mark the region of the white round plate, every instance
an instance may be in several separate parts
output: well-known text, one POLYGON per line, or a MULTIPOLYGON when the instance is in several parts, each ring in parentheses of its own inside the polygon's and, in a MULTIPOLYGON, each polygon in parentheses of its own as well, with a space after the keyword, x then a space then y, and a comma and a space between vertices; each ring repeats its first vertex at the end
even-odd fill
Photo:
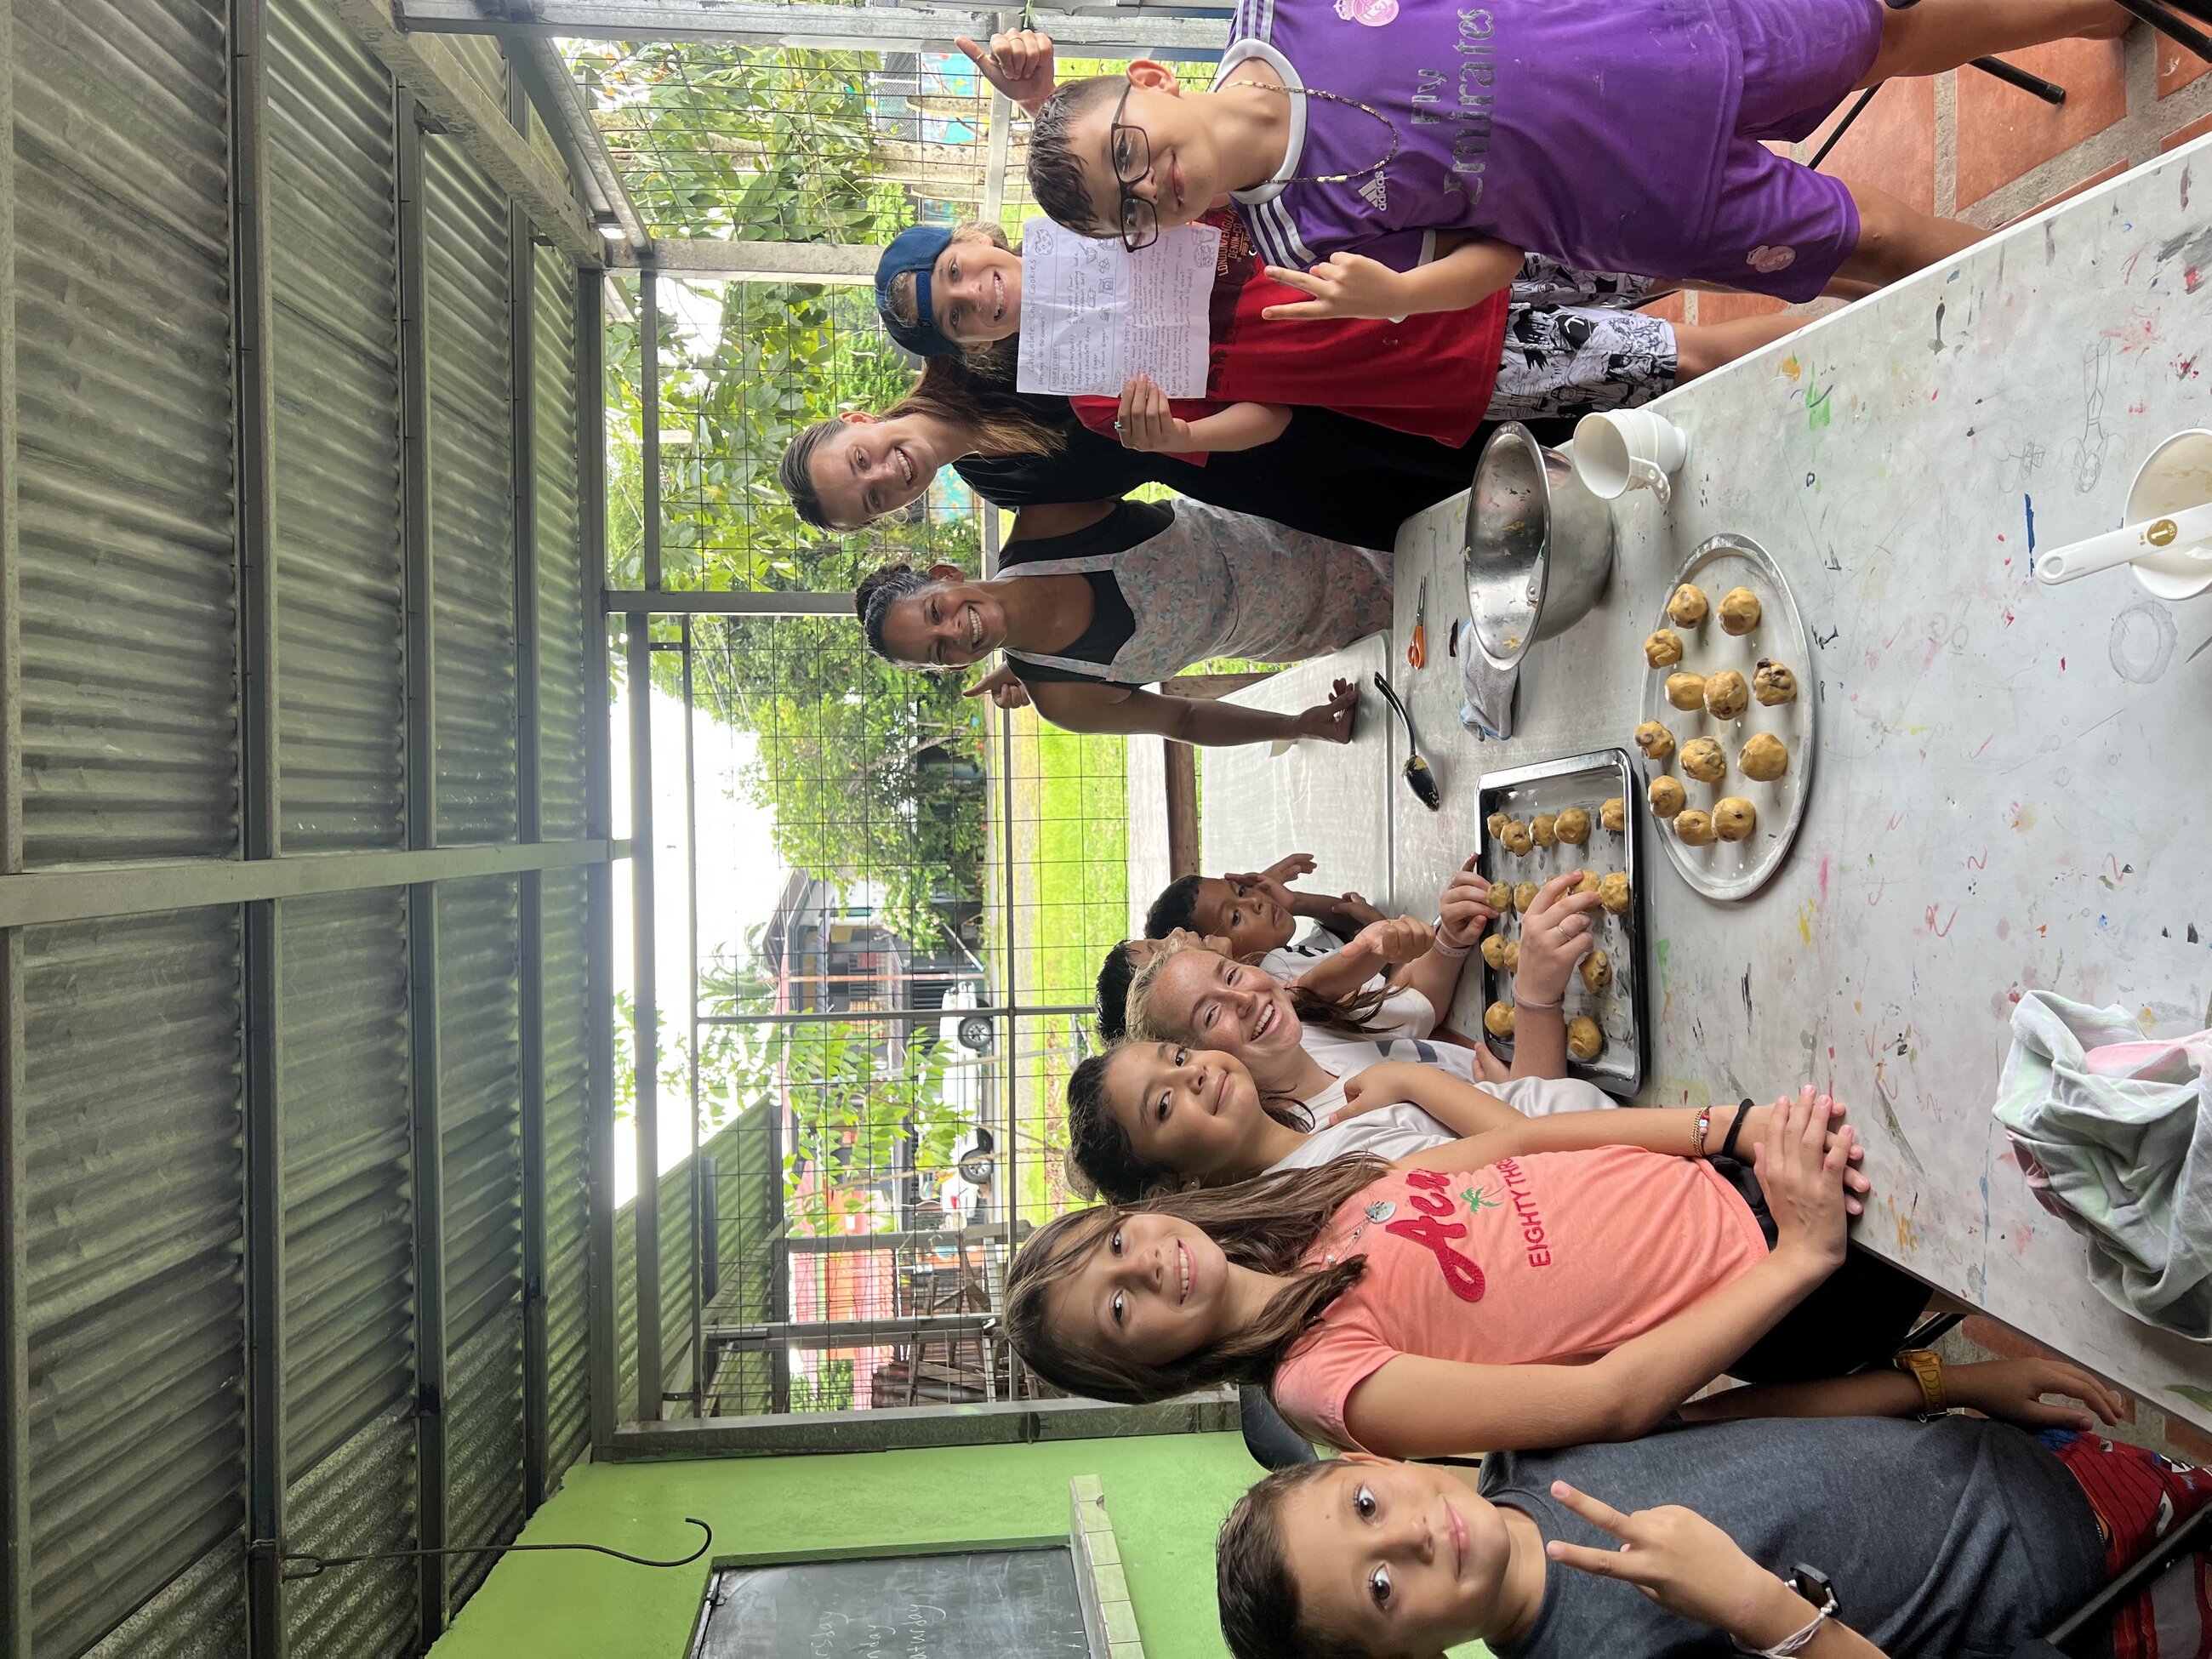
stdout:
POLYGON ((1767 551, 1745 536, 1723 535, 1708 539, 1690 554, 1667 587, 1667 599, 1686 581, 1703 588, 1713 610, 1696 629, 1681 629, 1667 616, 1663 600, 1652 627, 1674 629, 1684 640, 1684 660, 1668 668, 1648 670, 1639 720, 1658 720, 1674 732, 1677 750, 1663 763, 1654 763, 1628 741, 1643 787, 1639 801, 1673 864, 1692 888, 1718 901, 1741 901, 1757 892, 1782 865, 1798 833, 1809 797, 1817 746, 1817 690, 1812 641, 1783 573, 1767 551), (1678 711, 1667 702, 1663 687, 1668 675, 1683 671, 1705 675, 1732 667, 1749 683, 1761 658, 1778 659, 1795 672, 1799 694, 1791 702, 1769 708, 1753 699, 1745 714, 1735 721, 1717 720, 1702 708, 1678 711), (1670 822, 1650 814, 1648 787, 1652 779, 1669 772, 1685 785, 1689 807, 1711 811, 1717 800, 1733 794, 1752 801, 1758 816, 1756 829, 1744 842, 1697 848, 1683 844, 1670 822), (1747 780, 1737 769, 1737 755, 1752 736, 1770 732, 1786 744, 1790 761, 1782 777, 1770 783, 1747 780), (1680 749, 1692 738, 1717 738, 1728 755, 1729 770, 1718 785, 1698 782, 1680 771, 1680 749), (1762 621, 1749 634, 1733 637, 1722 629, 1717 613, 1722 596, 1738 586, 1750 589, 1761 602, 1762 621))

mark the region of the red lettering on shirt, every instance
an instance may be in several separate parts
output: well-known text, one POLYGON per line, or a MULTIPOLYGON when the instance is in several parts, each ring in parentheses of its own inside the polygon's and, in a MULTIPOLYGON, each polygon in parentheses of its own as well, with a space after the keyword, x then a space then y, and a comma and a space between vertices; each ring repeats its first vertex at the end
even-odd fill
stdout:
POLYGON ((1408 1202, 1414 1209, 1427 1216, 1440 1218, 1451 1214, 1453 1210, 1452 1201, 1449 1198, 1431 1194, 1414 1193, 1408 1194, 1408 1202))
POLYGON ((1424 1170, 1407 1173, 1405 1178, 1407 1185, 1431 1192, 1439 1192, 1447 1189, 1449 1184, 1448 1176, 1436 1171, 1424 1170))
POLYGON ((1392 1220, 1386 1224, 1386 1231, 1418 1243, 1431 1251, 1452 1292, 1464 1301, 1480 1301, 1486 1291, 1486 1280, 1480 1268, 1451 1249, 1451 1241, 1465 1237, 1468 1230, 1464 1224, 1442 1222, 1424 1214, 1392 1220))
POLYGON ((1529 1266, 1535 1267, 1551 1266, 1552 1257, 1540 1208, 1526 1185, 1525 1172, 1515 1159, 1501 1159, 1496 1166, 1510 1195, 1516 1216, 1522 1221, 1524 1243, 1528 1246, 1527 1259, 1529 1266))

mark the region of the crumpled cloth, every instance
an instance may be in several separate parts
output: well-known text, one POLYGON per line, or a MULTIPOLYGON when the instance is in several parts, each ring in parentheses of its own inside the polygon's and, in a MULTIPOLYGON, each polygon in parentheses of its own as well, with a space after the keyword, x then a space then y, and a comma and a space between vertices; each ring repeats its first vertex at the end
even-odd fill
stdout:
POLYGON ((1492 666, 1475 642, 1472 626, 1462 625, 1457 643, 1464 698, 1456 714, 1463 726, 1480 738, 1507 739, 1513 735, 1515 696, 1519 667, 1501 671, 1492 666))
POLYGON ((2212 1342, 2212 1030, 2179 1038, 2147 1040, 2122 1008, 2094 1008, 2041 990, 2023 994, 2014 1016, 2014 1040, 1993 1114, 2008 1132, 2032 1191, 2043 1207, 2065 1220, 2088 1242, 2092 1282, 2107 1299, 2134 1316, 2194 1340, 2212 1342))

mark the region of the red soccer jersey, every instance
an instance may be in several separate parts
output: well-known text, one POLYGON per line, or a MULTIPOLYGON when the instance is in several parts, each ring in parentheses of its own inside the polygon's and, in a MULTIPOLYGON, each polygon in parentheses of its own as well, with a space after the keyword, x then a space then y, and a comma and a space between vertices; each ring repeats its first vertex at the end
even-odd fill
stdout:
MULTIPOLYGON (((1433 438, 1455 447, 1468 441, 1485 415, 1497 380, 1508 312, 1508 294, 1504 289, 1468 310, 1413 314, 1400 321, 1369 319, 1267 320, 1262 309, 1308 297, 1265 276, 1242 218, 1232 210, 1220 210, 1203 217, 1223 229, 1209 320, 1211 341, 1207 398, 1174 400, 1176 416, 1193 421, 1239 401, 1325 408, 1395 430, 1433 438)), ((1071 401, 1086 427, 1111 437, 1118 399, 1080 395, 1071 401)))

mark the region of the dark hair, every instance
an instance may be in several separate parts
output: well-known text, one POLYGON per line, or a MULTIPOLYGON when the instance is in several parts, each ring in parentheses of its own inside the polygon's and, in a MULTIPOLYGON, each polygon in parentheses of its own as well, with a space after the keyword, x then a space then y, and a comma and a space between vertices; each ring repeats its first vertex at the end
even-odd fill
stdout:
MULTIPOLYGON (((975 373, 957 358, 929 358, 908 395, 879 416, 884 421, 916 414, 930 416, 965 430, 975 453, 987 457, 1056 453, 1066 445, 1065 433, 1038 417, 1034 403, 1006 384, 975 373)), ((803 430, 790 441, 778 465, 778 477, 799 518, 816 529, 834 532, 844 527, 830 523, 808 468, 814 451, 846 424, 834 417, 803 430)))
MULTIPOLYGON (((1165 1164, 1146 1160, 1138 1153, 1124 1124, 1113 1112, 1107 1086, 1109 1062, 1130 1044, 1118 1042, 1104 1052, 1085 1059, 1072 1073, 1067 1088, 1067 1166, 1100 1197, 1112 1203, 1134 1203, 1151 1194, 1176 1188, 1192 1177, 1165 1164)), ((1314 1130, 1312 1115, 1303 1103, 1288 1098, 1262 1097, 1261 1109, 1277 1122, 1305 1133, 1314 1130)))
POLYGON ((1293 1465, 1271 1474, 1241 1497, 1222 1527, 1217 1542, 1217 1595, 1223 1638, 1235 1659, 1373 1659, 1365 1645, 1324 1634, 1303 1625, 1299 1584, 1291 1571, 1279 1514, 1284 1502, 1294 1492, 1332 1474, 1340 1466, 1333 1460, 1293 1465))
POLYGON ((1054 1387, 1118 1403, 1142 1404, 1227 1382, 1264 1383, 1328 1305, 1359 1279, 1366 1266, 1364 1255, 1325 1267, 1304 1265, 1304 1255, 1341 1205, 1390 1171, 1385 1160, 1369 1155, 1346 1155, 1316 1169, 1291 1170, 1222 1188, 1179 1191, 1130 1205, 1103 1205, 1065 1214, 1042 1227, 1023 1245, 1007 1271, 1003 1322, 1010 1341, 1024 1362, 1054 1387), (1290 1278, 1249 1326, 1195 1352, 1155 1366, 1141 1365, 1118 1354, 1096 1352, 1050 1326, 1049 1297, 1054 1287, 1078 1271, 1093 1249, 1124 1217, 1139 1213, 1167 1213, 1186 1221, 1214 1240, 1232 1264, 1290 1278))
MULTIPOLYGON (((936 579, 903 562, 879 568, 863 580, 854 592, 854 606, 870 650, 887 661, 900 662, 888 646, 884 630, 889 611, 902 599, 927 589, 936 579)), ((900 665, 927 667, 932 665, 900 665)))
POLYGON ((1195 908, 1203 876, 1194 874, 1176 878, 1160 892, 1149 910, 1144 925, 1146 938, 1162 940, 1177 928, 1200 933, 1195 916, 1195 908))
POLYGON ((1031 195, 1039 209, 1060 225, 1085 236, 1103 239, 1097 228, 1083 164, 1072 143, 1072 127, 1080 117, 1127 83, 1124 76, 1112 74, 1064 82, 1037 112, 1031 129, 1027 170, 1031 195))
POLYGON ((1127 954, 1127 940, 1114 944, 1106 954, 1096 981, 1097 1023, 1101 1036, 1109 1044, 1119 1042, 1127 1034, 1127 995, 1136 970, 1127 954))

